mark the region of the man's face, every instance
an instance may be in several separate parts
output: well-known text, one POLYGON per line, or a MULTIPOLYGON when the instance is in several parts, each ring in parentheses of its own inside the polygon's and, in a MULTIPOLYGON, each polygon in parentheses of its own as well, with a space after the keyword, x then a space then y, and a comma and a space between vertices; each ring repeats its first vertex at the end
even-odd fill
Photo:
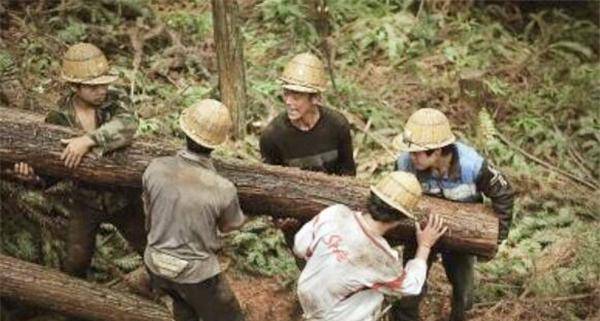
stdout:
POLYGON ((436 149, 434 150, 411 152, 410 157, 413 165, 417 170, 421 171, 429 169, 436 163, 441 156, 441 149, 436 149))
POLYGON ((283 95, 285 106, 286 104, 288 118, 291 120, 296 120, 300 119, 313 110, 316 106, 314 101, 315 97, 309 93, 297 92, 285 89, 283 95))
POLYGON ((76 89, 76 95, 82 100, 87 103, 96 107, 101 106, 105 101, 107 97, 108 89, 108 84, 92 85, 80 84, 76 89))

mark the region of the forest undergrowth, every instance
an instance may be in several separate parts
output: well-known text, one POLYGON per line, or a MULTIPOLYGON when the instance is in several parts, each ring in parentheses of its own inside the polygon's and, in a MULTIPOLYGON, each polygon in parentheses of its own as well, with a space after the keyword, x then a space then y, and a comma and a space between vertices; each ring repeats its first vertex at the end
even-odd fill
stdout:
MULTIPOLYGON (((357 1, 328 0, 327 34, 316 28, 316 19, 304 0, 240 0, 248 97, 246 127, 247 134, 242 140, 227 143, 217 154, 259 162, 258 135, 270 120, 284 109, 278 79, 285 63, 296 54, 307 50, 319 55, 330 67, 335 86, 330 86, 324 97, 325 104, 343 112, 351 122, 359 178, 371 182, 390 169, 397 152, 391 143, 412 111, 422 107, 437 107, 448 115, 458 136, 474 145, 508 176, 518 193, 511 233, 493 260, 477 264, 476 304, 470 315, 474 320, 600 320, 600 125, 599 2, 590 1, 574 6, 547 5, 521 6, 515 3, 435 0, 357 1)), ((61 53, 70 45, 83 40, 104 49, 120 79, 118 85, 128 91, 141 121, 137 132, 140 139, 182 139, 176 121, 181 110, 200 98, 219 98, 210 1, 120 0, 84 1, 10 1, 0 12, 3 19, 0 43, 0 104, 44 113, 67 87, 59 81, 61 53)), ((64 256, 63 243, 56 233, 69 214, 36 191, 1 180, 2 216, 1 253, 58 268, 64 256)), ((258 218, 244 230, 228 235, 226 251, 240 270, 274 277, 291 287, 298 272, 280 233, 267 218, 258 218)), ((99 282, 110 282, 141 266, 141 261, 111 225, 103 225, 98 237, 92 277, 99 282)), ((434 298, 449 295, 443 278, 431 278, 430 292, 434 298)), ((443 311, 445 302, 441 299, 426 304, 430 311, 443 311)), ((430 312, 427 320, 439 320, 440 315, 430 312)))

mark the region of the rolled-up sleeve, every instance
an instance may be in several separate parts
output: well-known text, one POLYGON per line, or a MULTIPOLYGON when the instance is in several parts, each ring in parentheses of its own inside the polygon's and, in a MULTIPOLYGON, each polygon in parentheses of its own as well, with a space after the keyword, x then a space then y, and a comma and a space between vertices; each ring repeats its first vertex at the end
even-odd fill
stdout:
POLYGON ((293 251, 296 256, 305 260, 310 257, 312 253, 311 249, 315 240, 316 226, 319 216, 315 216, 312 220, 306 223, 296 234, 294 238, 294 242, 293 251))
POLYGON ((392 280, 382 283, 375 284, 373 288, 387 295, 394 296, 412 296, 419 295, 421 292, 426 280, 427 270, 427 263, 421 259, 411 259, 406 265, 398 277, 392 280))

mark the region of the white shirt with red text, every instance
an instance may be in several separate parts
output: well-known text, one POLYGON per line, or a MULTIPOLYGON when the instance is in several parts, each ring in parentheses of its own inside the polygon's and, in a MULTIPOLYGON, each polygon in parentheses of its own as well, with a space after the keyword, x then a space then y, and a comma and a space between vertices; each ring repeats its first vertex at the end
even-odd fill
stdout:
POLYGON ((402 296, 419 294, 426 279, 427 266, 425 260, 417 259, 410 260, 404 269, 396 251, 392 249, 384 238, 374 234, 367 229, 362 213, 353 211, 346 206, 338 204, 328 207, 303 226, 295 236, 294 253, 308 261, 298 280, 298 296, 304 312, 304 319, 314 321, 374 321, 381 308, 384 295, 402 296))

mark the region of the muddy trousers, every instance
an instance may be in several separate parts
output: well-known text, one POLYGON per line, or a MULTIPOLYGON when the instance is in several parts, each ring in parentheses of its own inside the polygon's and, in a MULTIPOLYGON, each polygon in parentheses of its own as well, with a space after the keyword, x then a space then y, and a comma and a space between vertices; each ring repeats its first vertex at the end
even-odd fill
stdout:
POLYGON ((169 295, 173 300, 173 311, 175 321, 198 321, 200 317, 202 321, 244 321, 245 319, 238 301, 229 286, 226 280, 219 275, 213 277, 198 283, 184 284, 171 281, 148 271, 150 275, 152 287, 169 295))
MULTIPOLYGON (((443 265, 448 279, 452 287, 451 313, 449 321, 460 321, 465 320, 465 312, 472 308, 473 300, 474 276, 474 269, 475 257, 471 255, 449 251, 441 252, 443 265)), ((419 321, 419 306, 421 301, 426 294, 427 288, 426 283, 420 295, 416 296, 402 298, 392 307, 392 320, 397 321, 419 321)), ((405 248, 405 264, 409 259, 414 258, 415 248, 405 248)), ((437 253, 433 253, 428 259, 428 268, 432 264, 437 253)))
POLYGON ((102 210, 87 203, 85 199, 76 200, 68 206, 70 216, 67 228, 67 255, 64 265, 65 272, 76 277, 85 277, 91 262, 95 247, 96 234, 102 222, 110 223, 115 226, 136 252, 142 255, 145 247, 146 240, 146 236, 144 228, 144 216, 141 201, 133 200, 122 209, 109 214, 108 211, 102 210))

